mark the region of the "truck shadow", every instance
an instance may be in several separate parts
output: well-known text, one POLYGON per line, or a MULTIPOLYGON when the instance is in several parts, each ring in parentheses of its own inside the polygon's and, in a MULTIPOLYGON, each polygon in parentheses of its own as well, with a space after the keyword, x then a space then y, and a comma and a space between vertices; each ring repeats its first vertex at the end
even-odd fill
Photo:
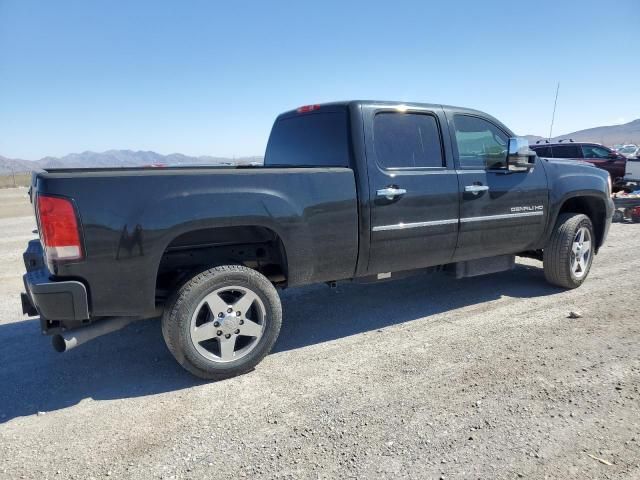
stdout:
POLYGON ((497 299, 502 297, 529 298, 557 294, 563 291, 546 283, 542 269, 517 263, 515 270, 496 274, 458 280, 447 274, 428 274, 418 275, 401 280, 368 284, 342 283, 334 290, 318 285, 292 290, 283 295, 284 316, 282 330, 273 351, 275 353, 333 340, 368 331, 375 330, 448 311, 497 299))
MULTIPOLYGON (((119 332, 94 340, 89 344, 63 354, 52 351, 49 338, 39 335, 39 320, 29 320, 0 325, 0 423, 22 416, 66 408, 87 399, 104 400, 146 396, 188 388, 205 383, 191 376, 179 367, 165 347, 157 320, 137 322, 119 332)), ((518 265, 513 271, 482 277, 470 278, 457 281, 442 274, 419 275, 396 281, 364 285, 346 282, 333 289, 319 285, 283 291, 282 298, 285 316, 280 336, 273 353, 280 353, 425 317, 502 297, 526 298, 557 294, 563 290, 546 285, 541 268, 518 265)))

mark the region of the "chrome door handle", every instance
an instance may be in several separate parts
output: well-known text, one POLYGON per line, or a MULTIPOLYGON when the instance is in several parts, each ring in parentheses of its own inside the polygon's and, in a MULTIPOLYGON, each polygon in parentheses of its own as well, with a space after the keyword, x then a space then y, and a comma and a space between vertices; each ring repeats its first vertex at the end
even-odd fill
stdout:
POLYGON ((477 194, 481 192, 487 191, 489 190, 489 186, 483 185, 468 185, 466 186, 465 187, 465 192, 470 192, 474 194, 477 194))
POLYGON ((387 188, 377 190, 377 197, 384 197, 390 200, 394 199, 395 197, 403 195, 407 193, 406 189, 391 187, 385 187, 387 188))

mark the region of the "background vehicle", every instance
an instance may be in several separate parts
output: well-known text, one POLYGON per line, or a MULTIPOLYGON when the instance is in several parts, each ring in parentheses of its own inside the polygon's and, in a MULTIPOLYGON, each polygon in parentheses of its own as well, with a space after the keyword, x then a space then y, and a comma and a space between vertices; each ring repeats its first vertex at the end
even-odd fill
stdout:
POLYGON ((60 352, 126 324, 130 320, 163 314, 162 325, 166 344, 182 367, 203 378, 219 378, 248 371, 265 356, 277 338, 281 322, 281 305, 275 288, 351 279, 369 281, 393 278, 415 270, 448 270, 459 278, 507 270, 514 265, 515 254, 543 259, 545 276, 554 285, 573 289, 586 280, 594 255, 606 239, 613 209, 608 174, 590 165, 538 158, 524 139, 514 138, 512 132, 495 118, 475 110, 437 105, 355 101, 302 107, 278 116, 269 138, 264 167, 77 169, 50 170, 34 175, 31 193, 42 239, 32 241, 25 255, 27 293, 22 296, 24 313, 40 314, 43 333, 54 334, 54 345, 60 352))
POLYGON ((626 165, 626 172, 624 180, 629 183, 633 183, 637 186, 634 188, 633 187, 629 190, 638 190, 640 183, 640 156, 635 158, 629 158, 626 165))
POLYGON ((613 217, 613 221, 619 222, 624 221, 626 217, 634 223, 640 223, 640 187, 636 187, 639 189, 632 193, 620 192, 613 196, 614 207, 615 209, 613 217))
POLYGON ((614 190, 621 188, 625 174, 626 162, 626 157, 620 153, 616 152, 605 146, 596 143, 576 142, 570 141, 560 141, 556 143, 540 143, 530 146, 540 157, 549 158, 577 160, 588 162, 608 172, 613 180, 614 190))
POLYGON ((636 145, 626 145, 618 150, 617 149, 617 153, 624 155, 627 158, 637 158, 640 154, 640 147, 636 145))

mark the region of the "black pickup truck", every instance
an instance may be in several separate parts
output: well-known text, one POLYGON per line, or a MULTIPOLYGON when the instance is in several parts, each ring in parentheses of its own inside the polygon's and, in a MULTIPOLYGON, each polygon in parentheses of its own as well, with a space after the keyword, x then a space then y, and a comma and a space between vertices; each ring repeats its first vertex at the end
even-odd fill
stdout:
POLYGON ((577 288, 586 278, 595 255, 605 240, 613 214, 609 174, 588 164, 540 158, 502 123, 483 112, 450 106, 376 101, 351 101, 302 107, 278 116, 272 129, 263 166, 88 169, 53 169, 34 174, 31 191, 40 239, 31 241, 25 254, 23 309, 27 315, 40 315, 42 333, 53 335, 53 347, 62 352, 97 336, 121 328, 132 320, 162 316, 162 329, 168 348, 182 366, 202 378, 221 378, 249 371, 269 352, 281 327, 282 310, 276 288, 343 280, 376 281, 405 275, 409 271, 448 270, 460 278, 511 269, 516 255, 542 259, 546 280, 563 288, 577 288))

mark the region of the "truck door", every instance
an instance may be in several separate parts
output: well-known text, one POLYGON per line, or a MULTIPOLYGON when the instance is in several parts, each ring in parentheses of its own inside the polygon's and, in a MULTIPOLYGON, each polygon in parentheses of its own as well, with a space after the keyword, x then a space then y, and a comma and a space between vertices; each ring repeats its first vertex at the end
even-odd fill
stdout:
POLYGON ((540 241, 545 229, 548 207, 548 189, 545 171, 540 164, 527 171, 515 172, 507 170, 506 161, 507 145, 510 134, 489 119, 474 115, 447 112, 459 177, 460 219, 460 230, 454 260, 458 261, 519 252, 531 249, 540 241))
POLYGON ((441 108, 385 107, 363 107, 363 114, 369 189, 369 198, 371 221, 369 258, 367 272, 371 274, 408 270, 450 262, 455 249, 458 231, 458 185, 449 143, 443 141, 443 131, 447 131, 446 118, 441 108))

